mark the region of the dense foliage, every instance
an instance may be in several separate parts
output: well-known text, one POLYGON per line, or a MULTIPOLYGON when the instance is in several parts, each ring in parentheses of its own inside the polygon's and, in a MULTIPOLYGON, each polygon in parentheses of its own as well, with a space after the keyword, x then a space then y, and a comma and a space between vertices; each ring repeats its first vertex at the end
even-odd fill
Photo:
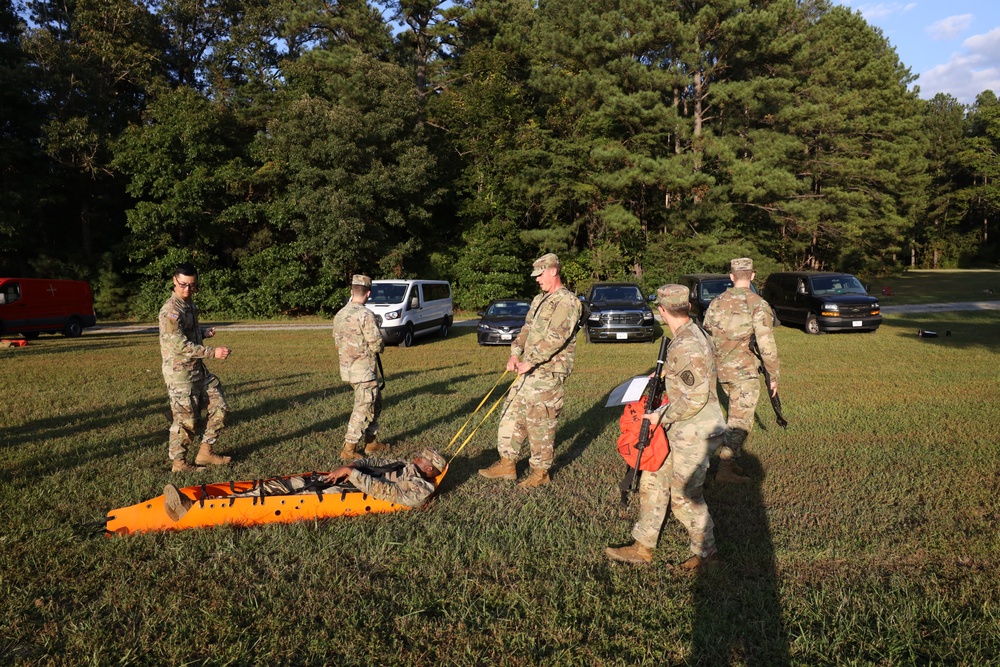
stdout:
POLYGON ((686 271, 721 270, 732 255, 752 254, 766 272, 779 267, 851 270, 870 277, 906 268, 993 265, 1000 251, 990 225, 1000 216, 1000 101, 988 90, 968 107, 945 95, 919 100, 912 76, 883 35, 850 10, 821 0, 593 0, 462 0, 340 0, 0 0, 0 274, 85 278, 94 281, 101 315, 150 315, 162 297, 171 265, 186 258, 204 270, 202 304, 217 314, 260 316, 335 310, 349 275, 442 277, 454 281, 458 305, 474 309, 494 297, 532 293, 525 266, 547 250, 563 256, 571 285, 581 291, 593 280, 627 279, 651 288, 686 271))

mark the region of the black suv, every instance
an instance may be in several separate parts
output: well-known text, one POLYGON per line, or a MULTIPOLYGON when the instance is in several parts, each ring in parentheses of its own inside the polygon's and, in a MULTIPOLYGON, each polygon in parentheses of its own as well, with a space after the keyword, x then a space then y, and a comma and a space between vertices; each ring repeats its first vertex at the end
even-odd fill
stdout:
POLYGON ((631 283, 595 283, 582 299, 589 312, 586 319, 585 331, 588 342, 609 341, 652 341, 654 336, 654 319, 652 310, 644 298, 638 285, 631 283))
MULTIPOLYGON (((728 274, 697 273, 699 274, 688 274, 681 276, 681 282, 689 288, 689 300, 691 305, 690 316, 699 323, 703 321, 704 314, 712 300, 734 285, 728 274)), ((757 294, 757 288, 751 282, 751 290, 757 294)))
POLYGON ((831 331, 875 331, 882 322, 879 303, 876 298, 869 296, 860 281, 852 274, 825 272, 780 272, 771 274, 767 279, 762 296, 768 301, 778 318, 785 323, 793 323, 804 327, 806 332, 812 334, 831 331))

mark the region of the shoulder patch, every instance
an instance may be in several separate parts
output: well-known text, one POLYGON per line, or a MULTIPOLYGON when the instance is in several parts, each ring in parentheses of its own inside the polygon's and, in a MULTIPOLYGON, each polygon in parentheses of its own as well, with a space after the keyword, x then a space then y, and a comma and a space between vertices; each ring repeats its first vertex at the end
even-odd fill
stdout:
POLYGON ((167 317, 175 321, 179 320, 179 315, 175 312, 170 312, 166 314, 167 317))
POLYGON ((695 382, 695 378, 693 373, 689 370, 684 370, 680 375, 680 379, 688 386, 693 386, 695 382))

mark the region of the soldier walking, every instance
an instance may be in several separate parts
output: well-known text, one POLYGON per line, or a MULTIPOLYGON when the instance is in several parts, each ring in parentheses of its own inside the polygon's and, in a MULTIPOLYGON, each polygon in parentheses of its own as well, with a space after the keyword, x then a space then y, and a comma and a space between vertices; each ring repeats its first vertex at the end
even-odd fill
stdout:
POLYGON ((516 371, 519 376, 510 389, 504 405, 498 428, 498 450, 500 461, 479 471, 480 475, 492 479, 516 480, 516 462, 525 439, 529 441, 531 474, 518 485, 523 488, 533 488, 550 482, 549 472, 554 458, 554 440, 558 417, 564 403, 564 384, 574 365, 576 337, 582 306, 578 298, 563 285, 560 275, 560 263, 556 254, 548 253, 534 262, 531 276, 535 278, 543 292, 532 301, 525 324, 511 346, 511 353, 506 366, 507 371, 516 371))
POLYGON ((201 471, 207 465, 219 465, 229 463, 232 457, 215 455, 213 448, 225 424, 225 417, 228 409, 219 379, 208 371, 203 360, 211 358, 224 360, 231 354, 230 347, 203 346, 203 340, 214 336, 215 328, 202 329, 199 324, 197 308, 192 299, 198 285, 197 271, 191 263, 178 265, 173 277, 173 292, 159 312, 159 334, 163 374, 167 387, 172 419, 169 431, 168 452, 173 472, 201 471), (194 467, 185 461, 187 448, 193 441, 202 406, 207 408, 207 419, 194 467))
POLYGON ((665 285, 657 290, 657 306, 660 316, 670 329, 673 336, 662 371, 666 405, 643 416, 654 426, 661 422, 668 430, 670 453, 661 468, 655 472, 643 471, 639 485, 640 515, 632 531, 633 544, 605 550, 609 559, 638 564, 650 563, 669 506, 675 518, 689 531, 691 557, 680 566, 687 570, 693 570, 718 559, 714 539, 714 525, 703 496, 703 486, 708 466, 710 446, 721 439, 725 431, 725 422, 719 405, 716 386, 717 378, 712 341, 689 317, 690 307, 688 289, 680 285, 665 285))
POLYGON ((338 349, 340 374, 342 380, 350 383, 354 391, 354 404, 340 458, 344 461, 353 461, 363 458, 357 449, 363 438, 365 443, 365 454, 373 454, 384 450, 388 447, 377 441, 378 421, 382 408, 381 392, 377 380, 377 355, 384 350, 384 343, 373 313, 365 307, 371 291, 371 279, 365 275, 353 275, 350 301, 334 316, 333 335, 338 349))
POLYGON ((732 259, 730 276, 734 286, 712 301, 704 316, 704 325, 715 345, 719 380, 728 399, 728 429, 725 444, 720 451, 720 463, 716 478, 718 482, 731 483, 748 481, 736 461, 753 426, 756 406, 760 395, 759 366, 761 359, 772 380, 768 389, 773 397, 777 392, 780 367, 773 329, 775 317, 768 303, 749 288, 755 275, 751 258, 732 259), (761 356, 759 361, 751 350, 750 341, 755 335, 761 356))

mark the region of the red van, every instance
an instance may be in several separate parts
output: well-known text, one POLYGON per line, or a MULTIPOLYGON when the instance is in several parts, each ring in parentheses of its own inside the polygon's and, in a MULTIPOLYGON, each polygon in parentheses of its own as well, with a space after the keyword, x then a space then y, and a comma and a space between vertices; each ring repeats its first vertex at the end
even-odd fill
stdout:
POLYGON ((96 318, 93 307, 93 295, 89 283, 82 281, 18 278, 0 278, 0 334, 22 333, 26 338, 35 338, 40 333, 55 333, 60 332, 69 337, 80 336, 84 328, 96 326, 96 318))

